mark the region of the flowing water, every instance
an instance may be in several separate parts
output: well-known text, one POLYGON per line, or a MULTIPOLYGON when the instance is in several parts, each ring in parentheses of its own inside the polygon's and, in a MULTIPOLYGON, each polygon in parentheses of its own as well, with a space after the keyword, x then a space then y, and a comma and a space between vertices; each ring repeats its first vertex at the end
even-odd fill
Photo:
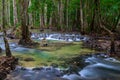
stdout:
POLYGON ((86 37, 85 37, 77 33, 76 34, 72 33, 71 34, 61 33, 40 33, 42 34, 37 33, 33 33, 31 36, 32 39, 41 40, 44 38, 46 38, 48 40, 52 40, 65 41, 71 42, 74 41, 78 41, 85 40, 88 38, 86 37))
MULTIPOLYGON (((115 58, 108 57, 108 56, 104 54, 100 54, 98 55, 93 55, 85 59, 85 63, 89 63, 89 65, 88 65, 82 69, 83 70, 78 71, 79 75, 75 74, 62 74, 61 70, 53 68, 50 67, 46 68, 45 67, 37 69, 29 68, 19 68, 17 67, 15 71, 12 72, 10 76, 10 80, 41 80, 57 80, 57 78, 59 78, 58 80, 66 80, 64 79, 73 80, 120 80, 120 61, 115 59, 115 58)), ((49 40, 67 41, 79 41, 88 39, 89 38, 84 37, 79 34, 62 34, 58 33, 46 34, 37 34, 33 33, 31 37, 34 40, 40 40, 44 38, 45 38, 49 40)), ((12 51, 17 52, 24 54, 29 52, 30 53, 40 53, 41 55, 41 51, 36 49, 26 48, 21 46, 16 43, 9 43, 12 51)), ((0 37, 0 46, 4 51, 5 49, 2 37, 0 37)))
POLYGON ((103 79, 107 79, 107 78, 111 80, 119 80, 120 78, 119 74, 120 76, 120 61, 117 60, 113 58, 108 57, 104 58, 100 56, 99 57, 93 56, 94 57, 90 57, 85 60, 91 64, 87 66, 85 68, 79 72, 83 78, 84 77, 90 79, 98 79, 102 78, 103 79))

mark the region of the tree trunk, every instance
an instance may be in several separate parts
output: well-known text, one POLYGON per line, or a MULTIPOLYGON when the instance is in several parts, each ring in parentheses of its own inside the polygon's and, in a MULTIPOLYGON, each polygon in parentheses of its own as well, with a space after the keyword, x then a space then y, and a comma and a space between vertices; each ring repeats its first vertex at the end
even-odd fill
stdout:
POLYGON ((8 26, 6 27, 10 27, 10 0, 6 0, 5 3, 5 24, 8 26))
POLYGON ((88 13, 89 9, 88 5, 89 7, 88 0, 85 0, 84 4, 84 8, 82 9, 84 9, 83 14, 84 12, 83 16, 84 24, 83 22, 84 26, 84 33, 87 33, 88 29, 87 31, 88 25, 88 21, 87 21, 89 13, 89 11, 88 13))
MULTIPOLYGON (((34 13, 29 13, 29 22, 28 20, 30 28, 33 28, 33 21, 34 23, 32 15, 34 13)), ((31 0, 30 0, 29 4, 29 8, 31 5, 31 0)))
POLYGON ((66 26, 68 30, 69 23, 69 19, 68 10, 69 0, 67 0, 66 7, 67 5, 66 16, 66 26))
POLYGON ((30 28, 33 28, 33 20, 32 13, 30 13, 29 16, 29 24, 30 28))
POLYGON ((8 24, 8 17, 7 13, 8 15, 7 9, 8 5, 7 4, 7 0, 5 0, 5 5, 4 3, 5 7, 4 9, 5 11, 5 26, 9 25, 8 24))
POLYGON ((44 20, 45 22, 44 17, 44 10, 42 10, 42 12, 40 16, 40 30, 43 30, 45 25, 45 24, 44 20))
POLYGON ((2 25, 4 36, 3 35, 5 46, 6 51, 5 49, 6 53, 6 56, 11 57, 12 56, 9 46, 6 36, 5 23, 5 0, 2 0, 2 5, 3 3, 2 7, 3 6, 2 10, 3 9, 2 17, 3 16, 2 20, 3 22, 3 27, 2 25))
POLYGON ((30 37, 30 31, 29 33, 28 22, 27 24, 28 20, 28 17, 27 19, 28 15, 27 10, 28 10, 29 0, 18 0, 20 1, 21 9, 21 24, 22 36, 19 42, 19 44, 24 45, 31 45, 33 42, 30 37))
POLYGON ((68 31, 69 30, 68 23, 68 8, 69 0, 65 0, 65 5, 64 3, 65 7, 64 10, 65 8, 64 15, 64 20, 65 30, 68 31))
POLYGON ((102 24, 100 22, 100 27, 109 33, 111 40, 110 47, 110 51, 109 52, 110 56, 112 56, 116 54, 115 45, 115 36, 113 32, 108 29, 102 24))
POLYGON ((83 3, 82 2, 84 1, 80 0, 80 21, 81 29, 81 33, 85 34, 84 33, 84 24, 83 13, 83 9, 82 5, 83 3))
POLYGON ((62 0, 59 0, 59 25, 62 32, 63 30, 63 7, 62 0))
POLYGON ((100 21, 99 23, 100 15, 100 0, 94 0, 94 6, 95 4, 94 8, 92 20, 90 27, 90 29, 91 33, 97 32, 96 33, 100 32, 100 21))
POLYGON ((13 13, 14 23, 14 27, 12 33, 16 28, 18 23, 17 12, 16 4, 16 0, 13 0, 13 13))

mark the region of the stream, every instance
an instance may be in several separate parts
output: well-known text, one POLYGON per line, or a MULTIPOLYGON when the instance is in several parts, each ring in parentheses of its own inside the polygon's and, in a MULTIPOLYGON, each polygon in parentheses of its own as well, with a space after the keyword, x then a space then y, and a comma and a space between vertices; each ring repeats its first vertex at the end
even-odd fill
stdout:
MULTIPOLYGON (((102 54, 91 54, 91 56, 86 56, 88 57, 84 58, 84 63, 90 63, 87 65, 82 69, 78 71, 78 74, 70 73, 72 74, 65 74, 64 71, 59 68, 55 68, 51 66, 45 67, 40 67, 28 68, 30 67, 25 68, 20 66, 17 66, 15 70, 8 75, 8 79, 6 80, 120 80, 120 61, 115 59, 115 58, 108 57, 106 54, 100 53, 102 54)), ((81 34, 62 34, 58 33, 46 34, 47 33, 39 34, 35 33, 31 35, 31 38, 34 40, 40 40, 44 38, 46 38, 48 40, 66 41, 77 41, 86 40, 89 38, 79 35, 81 34)), ((36 49, 26 48, 17 44, 18 43, 9 43, 10 45, 11 51, 18 52, 24 54, 29 52, 30 53, 42 53, 41 51, 36 49)), ((4 51, 5 49, 2 37, 0 37, 0 46, 4 51)))

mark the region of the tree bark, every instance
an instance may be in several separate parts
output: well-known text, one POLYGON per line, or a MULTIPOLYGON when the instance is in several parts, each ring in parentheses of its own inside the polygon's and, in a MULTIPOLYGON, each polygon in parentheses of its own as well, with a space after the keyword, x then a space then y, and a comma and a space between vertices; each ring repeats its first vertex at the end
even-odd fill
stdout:
POLYGON ((66 14, 66 26, 68 30, 69 23, 69 19, 68 10, 69 0, 67 0, 66 7, 67 5, 66 14))
POLYGON ((12 55, 10 50, 8 41, 7 40, 6 36, 5 23, 5 0, 2 0, 2 2, 3 6, 2 4, 3 8, 2 6, 3 11, 2 14, 3 18, 2 16, 3 25, 2 26, 4 35, 3 35, 5 46, 6 51, 5 49, 6 52, 6 56, 11 57, 12 55))
POLYGON ((32 42, 33 44, 33 42, 30 37, 30 34, 28 24, 28 17, 27 19, 28 15, 27 10, 28 10, 29 0, 19 0, 21 7, 21 27, 22 33, 22 37, 19 42, 19 44, 24 45, 30 45, 32 42))
POLYGON ((68 18, 69 20, 68 15, 68 10, 69 0, 65 0, 65 4, 63 5, 65 5, 64 10, 65 8, 64 15, 64 20, 65 30, 68 31, 69 30, 68 23, 68 18))
POLYGON ((83 12, 83 5, 82 7, 83 2, 84 1, 80 0, 80 21, 81 29, 81 33, 84 33, 84 25, 83 12))
POLYGON ((11 27, 10 18, 10 0, 8 2, 8 23, 9 27, 11 27))
POLYGON ((17 12, 16 4, 16 0, 13 0, 13 13, 14 23, 14 27, 12 33, 16 28, 18 23, 17 12))
POLYGON ((44 20, 45 22, 44 17, 44 10, 42 10, 42 12, 40 16, 40 30, 43 30, 45 25, 45 24, 44 20))
POLYGON ((62 32, 63 30, 63 5, 62 0, 59 0, 59 25, 62 32))
POLYGON ((88 25, 88 21, 87 21, 89 13, 88 10, 89 12, 89 7, 88 0, 85 0, 83 10, 84 8, 83 14, 84 12, 83 16, 84 24, 84 33, 87 33, 88 29, 87 31, 88 25))
POLYGON ((96 33, 100 32, 100 21, 99 23, 100 15, 100 0, 94 0, 94 8, 92 20, 90 27, 90 29, 91 33, 97 32, 96 33))

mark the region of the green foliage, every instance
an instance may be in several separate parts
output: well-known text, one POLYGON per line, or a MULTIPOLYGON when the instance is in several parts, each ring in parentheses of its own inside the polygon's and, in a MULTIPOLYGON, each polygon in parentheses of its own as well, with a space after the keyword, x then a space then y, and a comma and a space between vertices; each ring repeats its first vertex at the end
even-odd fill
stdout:
POLYGON ((105 26, 108 27, 110 30, 112 26, 114 26, 115 23, 119 14, 120 14, 120 0, 101 0, 101 14, 103 18, 104 16, 104 18, 107 22, 107 24, 111 25, 109 26, 105 26))
POLYGON ((14 25, 13 16, 13 0, 10 0, 11 4, 10 2, 10 14, 11 12, 10 17, 10 21, 11 25, 14 25))
MULTIPOLYGON (((60 0, 28 0, 30 1, 30 4, 28 10, 29 14, 32 14, 33 21, 33 26, 35 26, 39 27, 41 22, 40 20, 40 16, 43 15, 44 15, 45 19, 44 25, 49 26, 57 27, 59 30, 61 25, 65 27, 62 28, 69 30, 70 28, 72 29, 76 28, 76 29, 80 30, 80 0, 61 0, 63 2, 61 3, 63 6, 63 14, 62 18, 63 22, 62 24, 59 24, 60 18, 60 12, 59 8, 60 4, 60 0), (69 27, 66 27, 66 16, 68 16, 68 23, 69 27), (50 24, 50 20, 52 19, 52 24, 50 24), (66 5, 67 1, 68 1, 68 5, 66 5), (68 14, 67 12, 68 10, 68 14)), ((106 23, 110 25, 114 25, 115 21, 116 23, 117 18, 120 13, 120 0, 100 0, 100 11, 102 19, 104 19, 105 23, 106 23)), ((94 0, 82 0, 83 14, 84 19, 88 25, 87 28, 89 28, 88 26, 91 24, 94 10, 95 6, 94 0)), ((6 6, 9 4, 10 4, 10 9, 10 11, 7 11, 9 9, 6 7, 6 21, 6 25, 9 25, 7 20, 9 20, 7 16, 7 12, 10 12, 10 25, 13 26, 14 23, 13 18, 13 0, 6 0, 6 6)), ((16 0, 18 19, 19 23, 18 26, 20 23, 20 13, 21 13, 19 1, 21 0, 16 0)), ((2 12, 2 4, 1 0, 0 1, 0 12, 2 12)), ((2 15, 0 18, 0 24, 2 24, 2 15)), ((113 26, 108 26, 106 27, 110 28, 113 26)), ((88 30, 90 29, 85 29, 88 30)))
POLYGON ((110 17, 111 16, 117 15, 119 13, 120 5, 120 0, 101 0, 101 10, 103 13, 103 15, 106 15, 110 17))

